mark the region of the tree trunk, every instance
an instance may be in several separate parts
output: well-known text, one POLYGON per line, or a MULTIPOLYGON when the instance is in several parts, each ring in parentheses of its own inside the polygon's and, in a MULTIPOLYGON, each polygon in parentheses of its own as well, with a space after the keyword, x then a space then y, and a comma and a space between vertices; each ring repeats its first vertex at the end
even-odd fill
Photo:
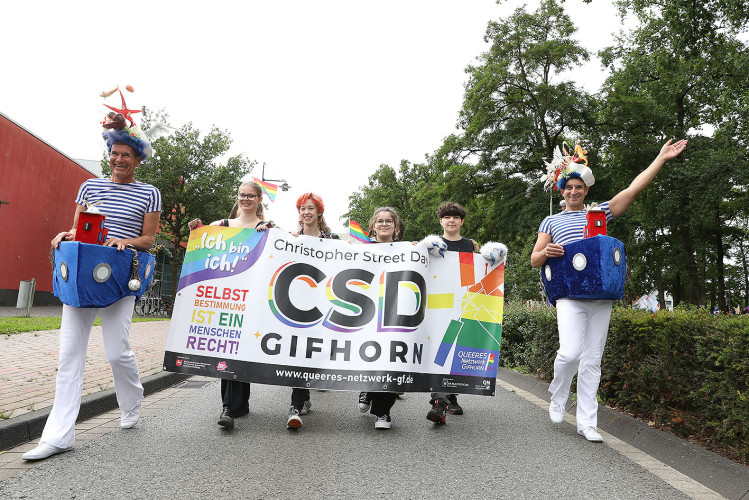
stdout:
POLYGON ((182 249, 180 245, 180 238, 175 238, 172 242, 174 248, 171 263, 171 280, 170 295, 173 301, 175 300, 176 296, 179 277, 178 269, 182 260, 182 249))
POLYGON ((695 305, 699 305, 701 290, 696 262, 694 256, 694 249, 692 243, 692 239, 688 226, 683 226, 680 230, 680 234, 682 246, 682 254, 685 268, 687 275, 687 282, 689 289, 689 303, 695 305))
POLYGON ((742 264, 744 280, 744 306, 749 308, 749 268, 747 262, 747 258, 744 238, 739 239, 739 246, 742 264))
POLYGON ((715 234, 716 256, 716 262, 718 293, 718 306, 721 311, 728 312, 729 305, 726 304, 726 294, 724 268, 724 251, 722 239, 720 211, 716 207, 715 214, 715 234))
POLYGON ((678 306, 682 300, 682 290, 681 273, 677 272, 675 276, 673 292, 672 297, 673 295, 673 303, 674 307, 678 306))

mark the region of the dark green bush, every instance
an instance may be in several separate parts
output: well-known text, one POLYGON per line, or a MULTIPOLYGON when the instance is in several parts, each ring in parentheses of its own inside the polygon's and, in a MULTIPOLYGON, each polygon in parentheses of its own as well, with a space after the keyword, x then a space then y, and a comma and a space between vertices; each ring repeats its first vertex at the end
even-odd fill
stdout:
MULTIPOLYGON (((602 366, 602 375, 599 397, 606 404, 620 408, 684 437, 692 436, 728 449, 742 460, 749 459, 749 316, 712 316, 704 310, 695 308, 654 313, 614 307, 602 366)), ((557 327, 553 309, 532 308, 510 302, 505 305, 502 347, 500 361, 503 366, 517 368, 547 380, 553 376, 553 362, 558 346, 557 327)))

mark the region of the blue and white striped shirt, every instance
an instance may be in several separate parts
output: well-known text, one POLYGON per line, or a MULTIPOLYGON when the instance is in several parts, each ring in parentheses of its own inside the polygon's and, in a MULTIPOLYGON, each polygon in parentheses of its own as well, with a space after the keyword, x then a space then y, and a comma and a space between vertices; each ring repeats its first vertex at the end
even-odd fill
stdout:
POLYGON ((108 179, 95 178, 87 180, 81 185, 75 203, 85 206, 84 200, 90 203, 103 202, 96 206, 102 214, 106 216, 104 225, 108 230, 107 238, 135 238, 141 236, 144 216, 149 212, 161 212, 161 196, 159 190, 152 185, 140 182, 127 183, 123 184, 113 182, 108 179))
MULTIPOLYGON (((575 242, 584 238, 583 230, 587 222, 587 210, 581 210, 565 211, 547 217, 543 220, 537 232, 549 234, 552 236, 552 243, 559 244, 565 244, 575 242)), ((597 205, 601 210, 605 211, 607 223, 614 219, 609 208, 609 201, 597 205)))

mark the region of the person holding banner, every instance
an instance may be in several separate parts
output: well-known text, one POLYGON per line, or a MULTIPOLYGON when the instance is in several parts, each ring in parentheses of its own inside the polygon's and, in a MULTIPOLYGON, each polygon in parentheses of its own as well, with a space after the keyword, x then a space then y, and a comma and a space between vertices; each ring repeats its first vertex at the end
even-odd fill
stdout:
MULTIPOLYGON (((298 198, 296 205, 299 215, 299 230, 292 235, 297 236, 302 235, 323 238, 340 239, 337 235, 332 233, 325 221, 323 215, 325 209, 323 200, 319 195, 312 193, 304 193, 298 198)), ((287 420, 287 428, 302 428, 302 421, 300 415, 307 414, 311 406, 310 393, 309 389, 301 388, 292 388, 291 404, 287 420)))
MULTIPOLYGON (((467 212, 460 204, 450 201, 441 203, 435 213, 443 229, 443 235, 439 238, 444 246, 443 250, 475 253, 479 252, 479 246, 474 240, 461 236, 460 232, 464 222, 467 212)), ((444 424, 446 420, 446 413, 457 415, 463 415, 463 409, 457 400, 457 394, 439 393, 432 393, 430 401, 432 408, 428 413, 426 418, 438 424, 444 424)), ((426 240, 433 240, 437 236, 429 236, 426 240)), ((430 246, 434 249, 434 241, 430 246)))
MULTIPOLYGON (((38 446, 22 455, 23 460, 40 460, 72 449, 75 439, 75 423, 80 410, 87 346, 94 321, 100 314, 103 341, 107 359, 111 366, 118 405, 122 411, 120 427, 126 430, 134 427, 139 419, 143 394, 136 358, 129 344, 129 336, 135 300, 135 295, 129 295, 105 307, 97 308, 86 308, 64 305, 59 336, 59 359, 54 404, 47 420, 38 446)), ((108 238, 103 244, 121 251, 129 247, 144 251, 150 249, 154 243, 161 211, 161 195, 157 187, 134 180, 135 169, 153 153, 150 143, 136 126, 112 128, 106 120, 103 138, 107 141, 111 179, 89 179, 81 185, 77 197, 72 229, 58 233, 50 243, 56 250, 61 242, 75 240, 80 213, 87 210, 86 204, 95 202, 100 212, 105 215, 108 238)))
MULTIPOLYGON (((563 423, 565 410, 573 378, 577 374, 577 432, 590 442, 602 442, 603 438, 597 431, 597 393, 601 375, 601 361, 607 336, 613 301, 603 300, 575 299, 567 297, 557 299, 556 304, 560 346, 554 362, 554 377, 549 389, 551 396, 549 416, 552 423, 563 423)), ((534 269, 543 266, 548 258, 561 257, 565 252, 564 245, 583 240, 587 216, 584 200, 595 180, 592 171, 587 165, 586 152, 578 145, 573 156, 563 156, 559 151, 550 164, 549 183, 554 183, 561 192, 566 204, 563 212, 545 217, 538 230, 538 236, 531 255, 531 264, 534 269), (584 165, 576 160, 585 160, 584 165)), ((639 194, 649 185, 666 162, 678 156, 686 147, 688 141, 682 140, 674 143, 670 140, 664 144, 655 160, 633 180, 630 186, 596 208, 605 212, 608 222, 623 214, 639 194)))
MULTIPOLYGON (((217 226, 255 229, 261 231, 273 226, 273 222, 264 220, 264 208, 262 204, 262 187, 255 182, 245 181, 239 187, 236 201, 230 213, 229 218, 212 222, 210 225, 217 226)), ((249 413, 250 383, 241 381, 221 379, 222 411, 217 423, 227 430, 234 429, 234 418, 240 417, 249 413)), ((201 219, 194 219, 187 224, 191 231, 201 225, 201 219)))
MULTIPOLYGON (((388 243, 398 241, 401 235, 402 220, 396 210, 390 207, 378 207, 374 212, 369 222, 369 234, 373 243, 388 243)), ((365 413, 369 410, 376 418, 375 429, 390 429, 392 424, 390 412, 397 398, 397 394, 393 392, 360 392, 358 405, 360 412, 365 413)))

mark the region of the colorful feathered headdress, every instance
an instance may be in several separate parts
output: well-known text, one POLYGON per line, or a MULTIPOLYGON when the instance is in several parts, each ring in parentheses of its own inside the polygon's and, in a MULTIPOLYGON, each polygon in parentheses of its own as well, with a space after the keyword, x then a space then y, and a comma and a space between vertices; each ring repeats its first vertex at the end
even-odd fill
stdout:
POLYGON ((548 190, 551 188, 559 190, 563 189, 568 180, 575 178, 581 179, 588 188, 596 182, 591 169, 587 165, 588 163, 586 155, 587 153, 578 142, 571 154, 565 142, 561 150, 558 146, 555 150, 553 158, 550 162, 544 162, 547 167, 547 178, 545 184, 545 189, 548 190))
MULTIPOLYGON (((127 108, 124 97, 119 87, 111 91, 101 93, 100 96, 107 98, 115 92, 119 92, 122 104, 122 108, 117 108, 104 104, 108 108, 112 110, 101 123, 105 130, 102 135, 107 144, 107 149, 111 152, 112 145, 116 143, 121 143, 132 147, 141 158, 142 161, 153 155, 153 150, 149 140, 141 130, 134 122, 132 118, 132 114, 140 112, 140 110, 132 110, 127 108), (126 126, 126 120, 130 122, 130 127, 126 126)), ((125 87, 128 91, 133 92, 132 86, 125 87)))

